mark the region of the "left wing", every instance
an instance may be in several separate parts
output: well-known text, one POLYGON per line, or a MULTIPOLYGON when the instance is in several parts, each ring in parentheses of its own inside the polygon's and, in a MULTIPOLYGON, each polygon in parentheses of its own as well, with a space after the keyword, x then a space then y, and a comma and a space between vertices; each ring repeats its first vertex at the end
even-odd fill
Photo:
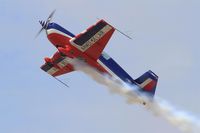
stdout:
POLYGON ((83 52, 95 60, 97 60, 101 54, 107 43, 111 37, 113 33, 115 30, 116 29, 109 24, 103 20, 100 20, 94 25, 88 28, 88 29, 74 37, 70 40, 70 43, 81 51, 83 52))
POLYGON ((54 77, 58 76, 74 71, 74 70, 73 66, 69 63, 69 59, 68 57, 64 57, 59 54, 59 52, 56 52, 52 58, 51 57, 51 62, 46 63, 48 62, 46 62, 43 66, 42 64, 41 69, 43 70, 54 77))

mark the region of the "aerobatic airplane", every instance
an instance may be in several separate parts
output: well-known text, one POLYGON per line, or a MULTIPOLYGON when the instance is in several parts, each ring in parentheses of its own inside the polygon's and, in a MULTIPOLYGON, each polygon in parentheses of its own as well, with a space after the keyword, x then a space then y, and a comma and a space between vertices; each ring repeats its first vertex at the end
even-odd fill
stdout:
MULTIPOLYGON (((37 35, 41 33, 41 31, 45 30, 47 35, 48 40, 59 50, 51 58, 45 57, 45 64, 41 66, 42 71, 43 70, 52 76, 55 77, 68 73, 75 71, 75 70, 72 64, 70 64, 69 59, 77 59, 86 62, 90 66, 94 68, 102 73, 106 73, 110 75, 118 78, 124 82, 134 85, 138 85, 138 91, 149 95, 152 97, 154 96, 158 79, 158 76, 150 70, 145 73, 141 76, 135 80, 123 69, 107 54, 103 51, 109 40, 113 34, 116 29, 111 25, 104 20, 100 20, 95 24, 91 26, 84 31, 77 35, 74 34, 55 23, 51 22, 51 20, 55 11, 53 11, 50 15, 46 21, 40 21, 42 28, 37 35)), ((142 103, 145 104, 147 103, 142 103)))

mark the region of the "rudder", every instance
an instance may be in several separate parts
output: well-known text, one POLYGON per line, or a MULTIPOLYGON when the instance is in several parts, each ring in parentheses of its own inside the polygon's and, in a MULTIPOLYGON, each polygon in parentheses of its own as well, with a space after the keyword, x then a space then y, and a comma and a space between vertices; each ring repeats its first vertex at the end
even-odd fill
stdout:
POLYGON ((141 89, 140 91, 145 92, 149 95, 153 97, 155 93, 158 80, 158 76, 150 70, 148 71, 141 76, 135 80, 135 81, 141 89))

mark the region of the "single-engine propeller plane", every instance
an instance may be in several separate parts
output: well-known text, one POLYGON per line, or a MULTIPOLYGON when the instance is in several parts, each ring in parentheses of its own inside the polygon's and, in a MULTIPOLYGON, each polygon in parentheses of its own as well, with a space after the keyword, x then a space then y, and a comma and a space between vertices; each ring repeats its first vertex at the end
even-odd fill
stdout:
MULTIPOLYGON (((46 32, 48 40, 59 50, 51 58, 45 57, 45 64, 41 66, 42 71, 43 70, 52 76, 55 77, 75 71, 74 66, 67 60, 72 59, 79 59, 83 60, 90 66, 94 68, 102 73, 105 73, 118 78, 124 82, 134 85, 138 86, 138 91, 148 94, 152 97, 154 96, 158 79, 158 76, 150 70, 145 73, 141 76, 135 80, 110 57, 107 53, 103 52, 104 49, 116 29, 111 25, 102 19, 95 24, 91 26, 84 31, 77 35, 74 34, 55 23, 51 22, 53 16, 55 12, 54 10, 50 15, 46 21, 39 21, 42 26, 42 28, 37 35, 39 35, 44 29, 46 32)), ((127 34, 126 36, 130 38, 127 34)), ((142 103, 145 104, 147 103, 142 103)))

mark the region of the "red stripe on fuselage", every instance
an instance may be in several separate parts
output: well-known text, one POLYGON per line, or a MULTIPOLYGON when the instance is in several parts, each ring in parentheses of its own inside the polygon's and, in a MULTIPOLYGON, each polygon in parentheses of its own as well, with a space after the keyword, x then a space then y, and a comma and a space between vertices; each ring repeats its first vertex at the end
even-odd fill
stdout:
POLYGON ((67 37, 57 33, 52 33, 47 36, 49 40, 52 44, 54 44, 55 47, 65 47, 65 46, 70 44, 69 41, 71 38, 67 37))

